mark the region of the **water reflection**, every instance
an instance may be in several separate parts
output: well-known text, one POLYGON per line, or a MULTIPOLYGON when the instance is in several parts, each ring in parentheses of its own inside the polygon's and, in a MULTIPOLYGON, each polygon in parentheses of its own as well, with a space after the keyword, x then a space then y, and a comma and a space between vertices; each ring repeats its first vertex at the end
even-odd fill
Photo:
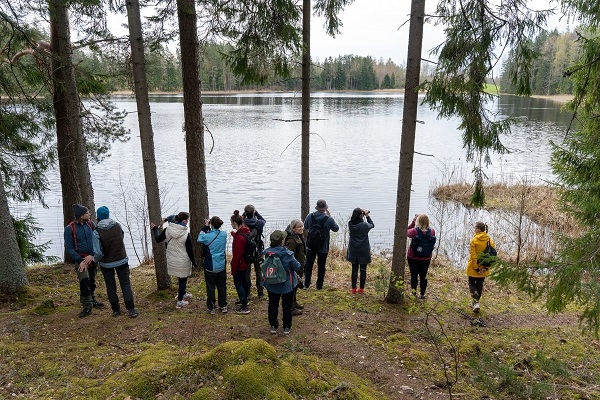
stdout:
MULTIPOLYGON (((284 227, 291 219, 300 217, 300 139, 301 98, 298 93, 203 95, 205 123, 214 138, 214 150, 206 158, 210 213, 227 221, 233 210, 252 202, 267 220, 267 230, 284 227)), ((402 119, 403 95, 379 93, 315 93, 311 103, 311 205, 319 198, 326 198, 334 216, 345 226, 353 207, 369 208, 376 227, 370 237, 375 248, 389 248, 393 241, 396 192, 402 119)), ((527 116, 526 122, 502 139, 512 153, 493 157, 493 164, 485 173, 492 179, 517 179, 526 175, 531 182, 540 182, 552 178, 548 164, 550 153, 548 141, 562 138, 568 118, 559 114, 559 104, 537 99, 524 99, 502 96, 494 106, 499 113, 527 116)), ((426 107, 419 107, 418 117, 422 122, 417 128, 410 214, 433 211, 429 202, 429 192, 450 170, 459 178, 471 180, 472 165, 466 162, 457 120, 438 120, 436 113, 426 107)), ((130 142, 114 144, 109 158, 91 167, 97 206, 108 205, 113 216, 125 225, 125 202, 129 210, 143 209, 144 187, 135 98, 126 96, 116 97, 117 106, 130 112, 125 125, 133 132, 130 142)), ((183 99, 181 95, 151 95, 158 173, 165 214, 188 209, 186 151, 183 131, 183 99)), ((31 211, 44 229, 39 241, 53 240, 50 255, 62 255, 62 223, 59 173, 53 170, 50 174, 51 191, 45 196, 50 208, 46 210, 36 204, 23 204, 12 207, 18 216, 31 211)), ((134 264, 133 243, 138 243, 147 223, 138 212, 129 215, 131 233, 127 240, 129 253, 134 264)), ((471 226, 472 215, 453 217, 455 227, 471 226)), ((432 224, 441 235, 449 223, 433 218, 432 224)), ((205 146, 208 151, 213 145, 211 136, 207 134, 205 146)), ((461 242, 453 247, 463 247, 461 242)))

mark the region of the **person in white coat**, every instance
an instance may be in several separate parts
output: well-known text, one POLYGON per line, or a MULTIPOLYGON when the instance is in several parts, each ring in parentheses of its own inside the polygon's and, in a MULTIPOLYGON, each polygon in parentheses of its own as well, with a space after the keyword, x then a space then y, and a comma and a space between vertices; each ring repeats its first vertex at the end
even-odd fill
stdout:
POLYGON ((191 274, 192 268, 197 266, 193 250, 191 236, 187 226, 189 218, 189 213, 185 212, 181 212, 176 215, 172 215, 164 219, 163 223, 168 223, 166 228, 160 232, 155 224, 151 223, 150 228, 152 229, 157 242, 166 242, 166 251, 168 274, 178 278, 178 291, 176 308, 182 308, 189 304, 188 299, 193 296, 186 291, 187 285, 187 279, 191 274))

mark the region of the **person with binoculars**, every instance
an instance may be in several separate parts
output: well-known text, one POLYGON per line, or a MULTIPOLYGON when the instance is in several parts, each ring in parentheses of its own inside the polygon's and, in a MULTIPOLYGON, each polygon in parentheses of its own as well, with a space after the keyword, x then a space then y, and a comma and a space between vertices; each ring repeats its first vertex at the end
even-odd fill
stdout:
POLYGON ((371 261, 371 252, 368 234, 370 230, 374 228, 374 224, 370 216, 370 211, 365 209, 355 208, 352 213, 351 219, 348 224, 349 230, 349 240, 346 259, 352 263, 351 286, 351 294, 364 294, 364 290, 366 279, 366 272, 367 266, 371 261), (357 288, 358 273, 360 269, 360 279, 359 288, 357 288))

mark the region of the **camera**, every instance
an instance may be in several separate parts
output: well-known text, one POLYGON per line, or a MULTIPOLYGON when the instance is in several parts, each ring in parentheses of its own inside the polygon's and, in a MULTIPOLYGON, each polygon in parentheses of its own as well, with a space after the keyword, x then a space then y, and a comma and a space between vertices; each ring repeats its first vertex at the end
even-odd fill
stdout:
POLYGON ((368 210, 363 210, 363 215, 366 216, 371 212, 368 210))

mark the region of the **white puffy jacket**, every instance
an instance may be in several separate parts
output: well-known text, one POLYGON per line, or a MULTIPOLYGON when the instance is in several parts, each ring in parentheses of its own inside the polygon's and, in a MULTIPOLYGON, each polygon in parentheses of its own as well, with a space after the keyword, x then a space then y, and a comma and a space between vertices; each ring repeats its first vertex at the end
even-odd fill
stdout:
POLYGON ((190 276, 192 269, 192 263, 186 251, 186 242, 188 235, 188 227, 174 223, 170 223, 166 229, 165 234, 167 246, 166 251, 168 274, 179 278, 184 278, 190 276))

